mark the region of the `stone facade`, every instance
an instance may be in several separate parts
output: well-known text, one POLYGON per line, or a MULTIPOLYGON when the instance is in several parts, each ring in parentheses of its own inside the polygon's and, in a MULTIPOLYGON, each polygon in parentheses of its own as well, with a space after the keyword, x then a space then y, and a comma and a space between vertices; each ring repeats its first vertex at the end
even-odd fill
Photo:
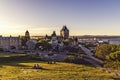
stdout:
POLYGON ((51 36, 48 36, 46 33, 45 39, 54 40, 62 41, 62 40, 70 38, 69 37, 69 31, 67 27, 66 26, 62 26, 64 27, 60 30, 60 36, 56 35, 56 32, 54 30, 53 33, 52 32, 51 36))
POLYGON ((8 37, 4 37, 0 36, 0 47, 5 49, 9 49, 14 46, 17 50, 21 45, 21 43, 20 36, 16 37, 11 37, 13 36, 8 37))

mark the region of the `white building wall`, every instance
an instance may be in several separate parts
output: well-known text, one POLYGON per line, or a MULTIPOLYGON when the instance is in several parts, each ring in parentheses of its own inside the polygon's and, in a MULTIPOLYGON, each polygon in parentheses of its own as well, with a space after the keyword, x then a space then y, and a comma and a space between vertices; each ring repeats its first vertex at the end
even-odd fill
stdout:
POLYGON ((17 49, 20 45, 21 47, 21 42, 20 37, 10 37, 12 36, 8 37, 4 37, 0 36, 0 47, 2 48, 6 48, 7 49, 11 46, 15 46, 17 49))

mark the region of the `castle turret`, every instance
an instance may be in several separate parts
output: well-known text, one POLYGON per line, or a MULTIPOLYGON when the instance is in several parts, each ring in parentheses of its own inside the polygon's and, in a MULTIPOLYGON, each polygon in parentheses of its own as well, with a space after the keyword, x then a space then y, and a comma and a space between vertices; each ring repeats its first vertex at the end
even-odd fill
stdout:
POLYGON ((60 35, 65 39, 69 38, 69 31, 67 27, 65 26, 67 25, 64 25, 60 32, 60 35))
POLYGON ((25 36, 27 39, 28 41, 30 38, 30 34, 28 30, 25 32, 25 36))
POLYGON ((52 38, 52 40, 56 40, 57 38, 56 32, 54 30, 51 36, 52 38))

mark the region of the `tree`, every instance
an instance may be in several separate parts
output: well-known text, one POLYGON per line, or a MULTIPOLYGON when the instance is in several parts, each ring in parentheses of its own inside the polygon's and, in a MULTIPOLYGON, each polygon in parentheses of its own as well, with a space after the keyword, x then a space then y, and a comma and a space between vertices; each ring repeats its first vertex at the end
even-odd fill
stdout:
POLYGON ((73 40, 67 39, 66 39, 63 41, 64 45, 68 46, 72 41, 73 40))
POLYGON ((110 54, 106 56, 106 60, 109 61, 120 61, 120 51, 115 51, 117 52, 110 53, 110 54))
POLYGON ((51 43, 50 45, 48 40, 40 39, 39 39, 37 44, 36 45, 36 49, 45 50, 51 49, 52 48, 51 43))
POLYGON ((26 47, 26 42, 28 41, 27 37, 23 36, 21 38, 21 45, 25 47, 26 47))
POLYGON ((97 56, 99 58, 103 59, 105 61, 104 66, 105 67, 109 68, 120 69, 120 45, 106 44, 102 44, 99 46, 97 46, 95 52, 96 50, 95 56, 97 56))
POLYGON ((120 51, 115 52, 111 53, 110 54, 106 56, 106 60, 104 66, 105 67, 107 68, 120 69, 120 51))
POLYGON ((96 47, 95 50, 95 56, 97 56, 99 58, 104 60, 107 54, 108 55, 111 51, 109 50, 111 50, 109 45, 107 44, 103 44, 101 45, 96 47))
POLYGON ((120 50, 120 45, 108 44, 102 44, 98 46, 97 46, 95 50, 95 56, 96 56, 101 59, 105 60, 106 56, 110 54, 120 50))
POLYGON ((35 45, 37 44, 37 41, 34 40, 30 40, 26 42, 27 48, 33 50, 31 49, 35 49, 35 45))

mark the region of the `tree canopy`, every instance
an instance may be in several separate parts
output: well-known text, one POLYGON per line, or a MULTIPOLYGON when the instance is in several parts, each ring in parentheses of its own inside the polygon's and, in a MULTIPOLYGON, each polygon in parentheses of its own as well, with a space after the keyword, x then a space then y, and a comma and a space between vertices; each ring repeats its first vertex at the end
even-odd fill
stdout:
POLYGON ((120 51, 120 45, 107 44, 104 44, 97 46, 95 50, 95 56, 97 56, 99 58, 104 60, 106 57, 106 55, 110 55, 108 54, 113 53, 117 51, 120 51))
POLYGON ((105 62, 104 67, 118 69, 120 69, 120 45, 106 44, 102 44, 98 46, 97 45, 95 52, 96 50, 95 56, 97 56, 99 58, 103 59, 105 62))
POLYGON ((115 51, 117 52, 110 53, 110 54, 106 56, 106 60, 109 61, 120 61, 120 51, 115 51))
POLYGON ((36 49, 51 49, 52 45, 51 47, 51 43, 50 45, 48 40, 40 39, 39 39, 37 44, 36 45, 36 49))

